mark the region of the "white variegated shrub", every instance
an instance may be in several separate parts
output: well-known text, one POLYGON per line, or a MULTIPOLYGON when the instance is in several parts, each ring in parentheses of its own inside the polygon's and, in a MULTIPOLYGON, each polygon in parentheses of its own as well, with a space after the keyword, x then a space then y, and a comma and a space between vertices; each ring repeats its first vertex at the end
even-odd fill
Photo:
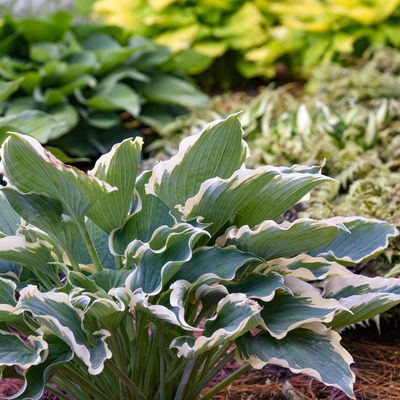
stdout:
POLYGON ((294 166, 290 168, 264 167, 249 171, 244 164, 248 152, 238 116, 208 124, 200 134, 184 139, 176 156, 137 176, 142 142, 140 138, 126 140, 101 157, 89 175, 61 163, 29 136, 11 133, 1 149, 2 171, 8 181, 0 196, 0 368, 2 377, 14 377, 25 381, 22 389, 9 399, 38 399, 46 388, 62 399, 69 399, 50 382, 78 400, 183 400, 208 399, 251 367, 261 368, 268 363, 284 366, 297 373, 304 373, 353 396, 354 373, 349 369, 353 359, 340 344, 340 337, 335 329, 370 318, 400 303, 400 280, 353 275, 346 267, 368 260, 381 252, 397 234, 395 227, 387 222, 356 217, 321 220, 301 219, 276 223, 277 219, 319 184, 331 179, 320 174, 320 167, 294 166), (234 356, 243 367, 205 394, 203 388, 234 356))

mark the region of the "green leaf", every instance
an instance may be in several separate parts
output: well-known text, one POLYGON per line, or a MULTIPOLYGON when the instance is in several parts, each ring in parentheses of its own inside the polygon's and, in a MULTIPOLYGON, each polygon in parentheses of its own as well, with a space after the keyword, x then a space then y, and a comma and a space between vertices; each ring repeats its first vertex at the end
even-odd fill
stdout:
POLYGON ((69 345, 72 351, 88 366, 90 374, 95 375, 99 374, 103 369, 105 360, 112 357, 105 340, 110 334, 104 330, 88 334, 83 327, 83 316, 71 304, 67 294, 53 292, 42 293, 34 286, 30 285, 20 292, 20 298, 16 307, 13 313, 20 313, 24 311, 29 311, 36 317, 38 321, 51 331, 55 335, 69 345))
POLYGON ((155 231, 149 243, 144 243, 139 240, 134 240, 127 248, 125 254, 127 265, 135 269, 129 276, 126 281, 126 287, 133 292, 137 289, 142 289, 143 293, 154 295, 160 293, 163 287, 177 271, 182 266, 182 262, 190 260, 192 256, 192 249, 200 236, 207 234, 203 229, 196 228, 191 225, 182 223, 175 225, 171 229, 165 226, 160 228, 155 231))
POLYGON ((178 356, 183 356, 187 358, 192 358, 219 345, 233 340, 254 328, 258 325, 260 308, 256 302, 247 298, 244 294, 230 294, 220 301, 217 308, 215 316, 205 322, 204 327, 203 335, 194 340, 192 337, 179 337, 173 340, 170 347, 178 349, 178 356))
POLYGON ((199 191, 201 184, 208 179, 219 177, 225 180, 241 167, 247 155, 247 146, 242 139, 242 129, 237 115, 233 115, 224 120, 215 122, 205 126, 201 133, 187 138, 182 141, 179 148, 178 154, 167 161, 161 162, 154 167, 152 175, 146 187, 146 193, 155 195, 159 198, 174 212, 176 205, 182 205, 199 191))
POLYGON ((33 348, 29 346, 16 334, 1 330, 0 331, 0 366, 17 366, 22 369, 30 368, 28 367, 39 364, 46 353, 48 346, 41 336, 34 337, 30 335, 29 339, 33 346, 33 348))
POLYGON ((183 214, 185 220, 191 220, 202 216, 201 222, 213 224, 207 230, 213 235, 220 230, 229 219, 262 191, 274 177, 280 173, 279 170, 272 167, 262 167, 255 170, 242 169, 236 172, 228 179, 215 178, 207 180, 201 184, 199 192, 193 197, 187 200, 183 207, 178 207, 179 211, 183 214))
POLYGON ((11 187, 5 187, 1 191, 15 211, 26 221, 47 233, 51 238, 61 245, 64 250, 70 255, 74 254, 75 243, 78 232, 78 228, 74 222, 68 217, 63 214, 63 208, 61 202, 55 198, 44 194, 30 193, 23 193, 11 187))
POLYGON ((234 244, 240 251, 250 252, 266 260, 282 257, 288 257, 320 247, 321 242, 325 244, 331 242, 335 237, 340 227, 333 222, 328 220, 322 221, 317 221, 309 219, 299 219, 292 223, 286 221, 279 225, 273 221, 266 221, 259 225, 259 227, 253 231, 246 225, 238 229, 235 227, 228 228, 224 235, 218 238, 216 244, 221 247, 234 244))
POLYGON ((293 206, 320 183, 333 180, 328 177, 314 173, 301 173, 295 170, 294 172, 285 169, 281 175, 277 176, 257 194, 252 197, 249 202, 238 211, 235 221, 236 226, 240 227, 248 224, 252 228, 266 220, 274 220, 293 206))
POLYGON ((139 163, 143 141, 141 137, 137 137, 134 141, 131 139, 126 139, 122 143, 114 145, 110 152, 100 157, 96 163, 93 170, 87 172, 88 173, 108 183, 112 186, 117 188, 118 190, 109 193, 97 201, 87 215, 106 233, 110 234, 112 230, 121 227, 131 208, 134 193, 136 177, 139 163))
POLYGON ((4 101, 6 99, 12 94, 18 90, 20 83, 24 78, 22 78, 9 82, 0 82, 0 103, 4 101))
POLYGON ((331 323, 325 324, 334 329, 369 319, 376 315, 380 314, 396 305, 400 303, 400 279, 392 278, 390 279, 379 277, 372 278, 360 275, 351 274, 341 277, 330 278, 325 286, 324 297, 337 300, 351 312, 342 311, 337 314, 331 323))
POLYGON ((81 219, 100 197, 113 189, 108 184, 86 174, 70 166, 64 165, 49 152, 42 148, 36 140, 28 136, 13 133, 4 143, 0 153, 5 173, 7 177, 20 192, 27 193, 32 192, 43 193, 56 198, 62 203, 64 212, 74 219, 81 219))
POLYGON ((331 262, 321 257, 316 258, 305 254, 301 254, 295 257, 287 259, 285 258, 280 258, 273 260, 267 262, 268 266, 267 268, 262 268, 261 272, 266 273, 274 271, 282 275, 287 275, 307 281, 323 280, 329 277, 346 275, 351 273, 347 268, 335 262, 331 262))
POLYGON ((21 224, 21 219, 20 215, 16 213, 7 200, 2 192, 0 192, 0 232, 1 232, 8 236, 12 236, 15 235, 19 227, 18 225, 21 224))
POLYGON ((48 112, 62 124, 57 128, 53 129, 51 135, 51 139, 53 140, 69 132, 78 124, 79 120, 79 116, 77 111, 75 107, 74 107, 69 104, 62 104, 57 106, 52 107, 48 112))
POLYGON ((208 106, 209 102, 208 96, 195 89, 193 85, 183 80, 171 75, 159 75, 154 77, 151 81, 142 88, 141 92, 146 99, 151 102, 177 104, 186 107, 204 107, 208 106))
POLYGON ((127 111, 134 116, 138 115, 140 111, 140 100, 138 95, 134 90, 124 83, 117 83, 112 86, 106 85, 98 86, 93 92, 92 96, 87 99, 83 96, 79 88, 75 90, 75 95, 78 101, 96 110, 105 111, 116 111, 123 110, 127 111))
POLYGON ((59 121, 58 119, 44 112, 37 110, 26 110, 19 113, 0 118, 0 135, 5 138, 5 133, 10 130, 18 131, 33 137, 41 143, 45 143, 52 139, 54 132, 63 127, 64 123, 59 121))
POLYGON ((336 217, 326 220, 335 224, 342 224, 351 232, 349 233, 343 230, 339 231, 335 239, 330 243, 314 250, 309 253, 312 256, 324 257, 328 260, 337 262, 343 265, 348 266, 364 262, 380 254, 399 233, 394 225, 383 221, 358 217, 336 217))
POLYGON ((174 224, 173 219, 169 213, 169 208, 157 197, 151 194, 145 194, 145 186, 149 181, 152 171, 145 171, 138 177, 135 187, 141 200, 141 207, 140 211, 136 212, 131 211, 131 215, 128 216, 121 227, 113 231, 110 236, 110 241, 113 253, 123 255, 128 244, 135 239, 145 242, 149 242, 155 230, 159 227, 165 225, 171 228, 174 224))
POLYGON ((71 157, 65 153, 65 152, 60 149, 56 147, 51 146, 47 146, 44 148, 48 151, 55 157, 64 163, 68 163, 87 162, 91 162, 90 158, 82 157, 71 157))
POLYGON ((285 338, 279 340, 266 333, 260 336, 254 337, 249 333, 238 338, 235 342, 237 347, 236 358, 241 365, 248 360, 253 367, 259 369, 268 363, 282 366, 288 368, 295 373, 302 373, 312 377, 328 385, 341 389, 349 396, 354 398, 353 387, 355 376, 349 367, 353 360, 349 353, 340 345, 340 337, 338 333, 327 329, 317 322, 289 332, 285 338))
POLYGON ((269 332, 274 337, 278 339, 282 339, 292 330, 306 323, 317 322, 328 322, 332 321, 337 310, 342 310, 346 308, 334 299, 326 299, 322 298, 320 292, 311 285, 296 278, 288 277, 284 277, 284 285, 292 292, 282 292, 276 293, 275 297, 268 302, 258 301, 264 308, 261 312, 261 326, 269 332))

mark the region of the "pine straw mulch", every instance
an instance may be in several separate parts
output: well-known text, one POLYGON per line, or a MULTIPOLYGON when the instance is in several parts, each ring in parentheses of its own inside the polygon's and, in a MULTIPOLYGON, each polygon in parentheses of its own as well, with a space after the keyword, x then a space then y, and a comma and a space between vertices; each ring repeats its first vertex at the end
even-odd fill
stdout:
MULTIPOLYGON (((374 324, 368 328, 358 327, 354 330, 348 330, 342 333, 343 339, 342 344, 353 356, 355 363, 352 367, 357 377, 355 388, 356 400, 400 400, 400 330, 398 333, 397 326, 399 316, 394 314, 390 319, 382 322, 382 332, 380 336, 374 324)), ((217 400, 334 400, 351 400, 344 393, 337 389, 325 385, 306 376, 294 374, 287 369, 271 365, 259 370, 251 370, 245 375, 235 381, 212 399, 217 400)), ((22 385, 21 381, 10 379, 4 379, 0 384, 0 398, 17 392, 22 385)), ((235 361, 231 361, 211 383, 210 387, 219 382, 236 370, 239 366, 235 361)), ((40 400, 56 400, 55 396, 46 392, 40 400)))

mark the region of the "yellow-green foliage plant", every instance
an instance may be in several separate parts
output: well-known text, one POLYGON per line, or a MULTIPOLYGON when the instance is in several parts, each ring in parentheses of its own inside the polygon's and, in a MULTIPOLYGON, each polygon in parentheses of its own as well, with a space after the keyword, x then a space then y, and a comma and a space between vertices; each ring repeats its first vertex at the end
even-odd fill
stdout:
POLYGON ((296 373, 303 373, 340 389, 352 398, 355 375, 350 368, 352 357, 340 344, 340 336, 334 329, 370 318, 400 303, 400 279, 370 278, 353 274, 346 266, 363 262, 382 252, 398 233, 394 225, 380 220, 355 217, 320 220, 300 219, 278 223, 274 221, 321 183, 332 179, 320 174, 321 168, 303 166, 246 168, 245 161, 249 154, 237 114, 207 125, 200 133, 183 140, 176 156, 137 176, 142 140, 125 140, 100 158, 88 174, 60 162, 30 136, 12 133, 1 148, 2 169, 9 184, 0 191, 0 378, 17 377, 25 383, 13 399, 40 399, 45 388, 61 399, 92 400, 197 400, 210 380, 235 356, 243 366, 200 398, 207 400, 251 367, 261 368, 268 363, 284 366, 296 373), (30 339, 31 347, 25 343, 21 334, 30 339))
POLYGON ((302 66, 307 67, 333 59, 340 53, 350 53, 363 51, 371 44, 389 44, 395 46, 400 46, 400 30, 398 26, 399 10, 399 0, 372 0, 367 3, 361 0, 284 0, 280 1, 262 0, 247 1, 240 0, 97 0, 94 6, 94 15, 103 18, 107 23, 122 26, 131 31, 154 39, 160 44, 170 46, 176 54, 176 59, 179 65, 191 73, 198 73, 208 68, 216 57, 222 57, 229 49, 237 53, 232 63, 244 77, 265 76, 270 77, 275 75, 277 60, 283 61, 290 67, 302 66))

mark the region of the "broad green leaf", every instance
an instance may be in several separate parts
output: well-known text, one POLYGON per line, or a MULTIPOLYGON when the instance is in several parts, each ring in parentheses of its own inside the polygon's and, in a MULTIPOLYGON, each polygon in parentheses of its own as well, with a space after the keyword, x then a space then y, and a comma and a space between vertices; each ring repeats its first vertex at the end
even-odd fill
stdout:
POLYGON ((105 87, 108 86, 112 86, 124 79, 130 78, 131 79, 137 81, 145 82, 149 82, 150 80, 149 76, 145 75, 134 68, 126 66, 121 66, 110 73, 99 82, 99 84, 105 87))
POLYGON ((52 107, 60 105, 67 103, 67 99, 63 92, 58 89, 49 88, 42 92, 41 86, 37 86, 33 92, 33 99, 39 103, 43 103, 47 108, 52 107))
POLYGON ((66 163, 88 162, 91 162, 90 158, 82 157, 71 157, 65 153, 65 152, 60 149, 56 147, 50 146, 46 146, 45 149, 53 154, 53 156, 60 160, 61 162, 66 163))
POLYGON ((0 118, 0 137, 4 137, 0 140, 5 140, 5 133, 10 130, 14 130, 33 137, 41 143, 45 143, 53 138, 53 133, 58 131, 59 129, 63 128, 64 122, 60 122, 57 118, 50 115, 42 111, 36 110, 26 110, 19 113, 0 118))
POLYGON ((216 246, 212 247, 202 247, 193 251, 192 259, 182 264, 181 268, 173 277, 174 281, 184 279, 192 284, 192 290, 196 290, 200 285, 208 285, 222 281, 228 281, 233 279, 240 267, 252 262, 263 262, 260 258, 250 253, 245 253, 232 246, 222 248, 216 246))
POLYGON ((22 78, 9 82, 0 82, 0 103, 4 101, 6 99, 12 94, 18 90, 20 83, 23 79, 24 78, 22 78))
POLYGON ((229 219, 263 190, 274 177, 280 173, 278 169, 271 167, 262 167, 255 170, 249 170, 245 169, 237 171, 228 179, 215 178, 207 180, 201 184, 199 192, 193 197, 187 200, 184 206, 178 207, 179 211, 183 214, 185 220, 195 219, 197 217, 202 217, 201 221, 205 223, 213 223, 207 230, 213 235, 218 232, 229 219))
POLYGON ((161 227, 155 231, 151 240, 149 243, 144 243, 139 240, 134 240, 127 248, 125 254, 127 265, 135 269, 126 281, 126 287, 133 292, 140 288, 145 293, 151 295, 159 294, 162 288, 179 269, 182 268, 182 263, 192 258, 192 249, 199 237, 208 233, 201 229, 193 227, 192 225, 182 223, 171 228, 165 227, 161 227))
POLYGON ((111 358, 111 353, 105 341, 110 334, 106 330, 101 330, 90 334, 83 329, 83 315, 76 309, 71 304, 67 294, 53 292, 42 293, 34 286, 30 285, 20 292, 20 298, 16 307, 13 313, 20 313, 24 311, 29 311, 47 328, 54 334, 70 346, 71 350, 88 366, 90 374, 95 375, 99 374, 103 369, 105 359, 111 358))
POLYGON ((126 279, 130 273, 130 271, 124 270, 122 271, 108 270, 97 272, 88 278, 93 281, 101 288, 108 293, 111 289, 120 287, 124 286, 126 279))
POLYGON ((238 283, 229 283, 225 284, 226 288, 231 294, 236 293, 243 293, 249 298, 258 299, 267 302, 271 301, 274 297, 278 289, 292 294, 291 290, 285 286, 283 277, 276 273, 273 272, 268 275, 264 275, 256 273, 248 275, 245 279, 238 283))
POLYGON ((52 251, 52 246, 48 243, 44 241, 40 241, 33 243, 29 243, 21 236, 9 236, 7 237, 0 238, 0 259, 28 267, 29 268, 34 268, 42 272, 51 278, 55 282, 59 282, 57 267, 47 263, 57 261, 54 257, 52 251))
POLYGON ((279 225, 273 221, 264 221, 258 228, 253 231, 247 225, 237 229, 236 227, 228 228, 225 234, 217 239, 217 246, 224 246, 235 245, 239 250, 252 253, 266 260, 282 257, 288 257, 320 247, 321 242, 325 244, 331 242, 335 237, 339 229, 339 227, 329 220, 321 221, 317 221, 309 219, 299 219, 292 223, 286 221, 279 225))
POLYGON ((28 109, 44 110, 44 108, 31 97, 20 96, 16 98, 9 101, 4 115, 6 116, 10 116, 16 114, 18 114, 28 109))
POLYGON ((354 398, 353 387, 355 376, 349 367, 353 360, 349 353, 340 345, 340 337, 338 333, 330 330, 318 323, 312 323, 292 331, 283 339, 277 339, 265 333, 260 336, 254 337, 248 333, 236 339, 236 359, 241 364, 247 361, 255 368, 260 369, 268 363, 282 366, 288 368, 295 373, 302 373, 312 377, 328 385, 341 389, 349 396, 354 398))
POLYGON ((328 322, 332 321, 337 310, 347 309, 335 299, 326 299, 322 298, 320 292, 311 285, 296 278, 288 277, 284 277, 284 285, 293 293, 282 292, 276 293, 275 297, 269 302, 259 302, 263 307, 261 314, 261 326, 265 329, 274 337, 278 339, 282 339, 292 330, 306 323, 317 322, 328 322))
POLYGON ((131 211, 131 215, 128 216, 121 227, 113 231, 110 235, 110 242, 112 247, 112 251, 116 254, 123 255, 128 244, 135 239, 145 242, 149 242, 154 232, 159 227, 165 225, 171 227, 174 225, 173 219, 169 213, 169 208, 157 197, 151 194, 145 194, 145 187, 149 180, 152 173, 151 171, 145 171, 138 177, 135 187, 141 200, 141 207, 140 211, 136 212, 131 211))
POLYGON ((51 135, 51 139, 56 139, 61 136, 69 132, 78 124, 79 120, 79 116, 77 111, 75 107, 74 107, 69 104, 63 104, 53 107, 49 111, 48 109, 49 114, 53 116, 58 121, 62 124, 58 127, 53 129, 51 135))
POLYGON ((17 214, 8 202, 4 196, 5 195, 0 191, 0 232, 1 232, 8 236, 12 236, 15 235, 19 227, 18 226, 21 222, 21 218, 19 214, 17 214))
MULTIPOLYGON (((4 279, 0 277, 0 323, 5 322, 10 326, 18 328, 25 325, 25 322, 22 315, 17 315, 11 314, 17 304, 16 297, 16 291, 17 285, 12 281, 8 279, 4 279)), ((23 328, 19 331, 25 333, 25 330, 23 328)))
POLYGON ((246 225, 253 227, 267 220, 274 220, 293 206, 320 183, 333 180, 328 177, 314 173, 302 173, 296 170, 292 171, 283 169, 283 174, 277 176, 261 191, 252 197, 249 202, 238 211, 235 221, 236 226, 240 227, 246 225))
POLYGON ((28 398, 30 399, 37 400, 42 397, 46 384, 57 371, 60 365, 71 360, 73 356, 73 353, 68 345, 67 345, 61 340, 55 336, 47 333, 43 337, 48 346, 48 354, 45 360, 39 364, 31 367, 23 372, 25 380, 24 384, 20 391, 7 398, 11 400, 23 400, 28 398))
POLYGON ((150 82, 144 85, 141 92, 145 98, 152 102, 176 104, 186 107, 205 107, 209 104, 209 100, 208 96, 202 93, 191 84, 181 79, 171 75, 159 75, 152 78, 150 82))
POLYGON ((391 240, 398 235, 398 231, 394 225, 384 221, 362 218, 364 217, 336 217, 326 220, 335 224, 342 224, 351 232, 349 233, 341 229, 334 240, 330 243, 322 247, 315 249, 309 253, 312 256, 324 257, 328 260, 337 262, 343 265, 347 266, 364 262, 374 257, 383 251, 388 245, 391 240))
POLYGON ((87 172, 113 186, 119 190, 107 194, 96 202, 87 215, 106 233, 110 234, 112 230, 121 227, 131 208, 137 172, 141 153, 141 148, 144 141, 139 137, 134 140, 128 139, 119 144, 114 145, 111 151, 98 159, 93 170, 87 172))
POLYGON ((178 356, 183 356, 187 358, 192 358, 210 349, 219 345, 233 340, 254 328, 258 325, 259 319, 260 307, 257 302, 249 299, 243 294, 230 294, 220 301, 217 308, 215 316, 205 322, 204 327, 203 335, 195 339, 191 337, 179 337, 173 340, 170 347, 178 349, 178 356))
POLYGON ((115 189, 103 182, 59 161, 49 152, 42 148, 36 140, 28 136, 12 133, 1 149, 0 154, 4 170, 7 177, 20 192, 27 193, 32 192, 43 193, 56 198, 62 203, 64 212, 74 219, 82 219, 85 214, 102 195, 115 189))
POLYGON ((351 312, 342 311, 336 315, 332 322, 325 324, 334 329, 345 326, 365 320, 382 313, 395 305, 400 303, 400 279, 394 278, 389 279, 380 277, 372 278, 360 275, 351 274, 341 277, 336 277, 329 279, 325 287, 324 297, 330 299, 336 299, 351 312))
POLYGON ((312 281, 326 279, 327 277, 347 275, 352 273, 347 268, 335 262, 331 262, 321 257, 312 257, 305 254, 301 254, 293 258, 280 258, 273 260, 267 261, 268 268, 262 268, 262 273, 268 273, 274 271, 282 275, 287 275, 307 281, 312 281))
POLYGON ((61 202, 55 198, 44 194, 28 193, 23 193, 11 187, 4 187, 1 191, 15 211, 26 221, 47 233, 51 238, 61 245, 61 246, 69 255, 73 255, 76 242, 76 238, 78 234, 78 228, 74 222, 66 215, 63 216, 63 208, 61 202))
POLYGON ((123 110, 127 111, 134 116, 138 115, 140 111, 140 100, 138 95, 134 90, 124 83, 117 83, 113 86, 107 85, 98 86, 93 92, 93 95, 87 99, 82 95, 79 89, 75 89, 75 95, 78 101, 96 110, 105 111, 118 111, 123 110))
POLYGON ((89 74, 80 75, 77 79, 70 81, 59 87, 59 91, 63 93, 63 94, 67 96, 71 96, 76 92, 74 91, 79 90, 87 87, 92 88, 96 87, 97 83, 97 82, 96 78, 89 74))
POLYGON ((176 205, 183 205, 190 198, 196 195, 202 183, 208 179, 219 177, 225 180, 241 167, 247 155, 247 146, 242 139, 243 132, 237 115, 232 115, 225 120, 214 122, 205 126, 201 133, 187 138, 182 141, 179 148, 178 154, 167 161, 161 162, 154 167, 152 175, 146 187, 146 193, 158 196, 173 212, 176 205))
POLYGON ((48 346, 41 336, 31 336, 28 338, 32 344, 33 348, 29 346, 16 334, 1 330, 0 331, 0 366, 17 366, 22 369, 41 363, 42 357, 46 357, 46 353, 48 349, 48 346))
POLYGON ((101 111, 103 112, 95 111, 89 111, 82 108, 81 114, 87 123, 92 126, 96 128, 105 129, 109 129, 114 127, 120 124, 121 120, 119 117, 117 112, 109 112, 101 111))

